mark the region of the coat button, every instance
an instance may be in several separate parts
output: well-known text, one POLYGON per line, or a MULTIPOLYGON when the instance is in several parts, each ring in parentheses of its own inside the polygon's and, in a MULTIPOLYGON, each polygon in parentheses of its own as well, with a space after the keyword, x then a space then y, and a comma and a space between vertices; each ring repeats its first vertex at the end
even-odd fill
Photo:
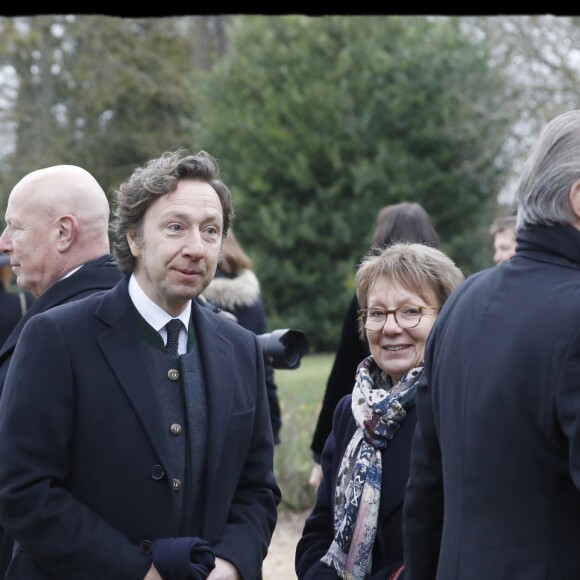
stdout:
POLYGON ((151 554, 152 550, 152 542, 149 540, 141 540, 139 543, 139 548, 145 552, 149 554, 151 554))
POLYGON ((178 424, 172 424, 170 428, 171 434, 176 436, 182 434, 183 430, 182 426, 178 424))
POLYGON ((168 377, 171 381, 175 381, 179 379, 179 371, 175 369, 170 369, 168 372, 168 377))
POLYGON ((150 472, 151 477, 155 480, 160 480, 164 478, 165 474, 165 473, 161 465, 157 465, 153 466, 150 472))
POLYGON ((172 484, 174 492, 175 491, 179 491, 182 487, 182 483, 180 479, 176 478, 174 478, 172 484))

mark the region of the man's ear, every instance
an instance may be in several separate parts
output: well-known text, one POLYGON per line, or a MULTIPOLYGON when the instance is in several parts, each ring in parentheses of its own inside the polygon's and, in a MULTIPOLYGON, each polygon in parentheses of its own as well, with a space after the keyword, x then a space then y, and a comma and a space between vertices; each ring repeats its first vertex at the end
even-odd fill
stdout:
POLYGON ((140 250, 139 237, 136 228, 132 228, 127 231, 126 236, 129 247, 133 256, 137 258, 140 254, 140 250))
POLYGON ((569 197, 570 203, 572 210, 576 217, 574 225, 580 229, 580 180, 577 180, 572 186, 570 190, 569 197))
POLYGON ((77 237, 78 229, 78 223, 74 215, 66 214, 59 217, 56 223, 58 229, 57 238, 57 248, 59 252, 63 253, 69 250, 77 237))

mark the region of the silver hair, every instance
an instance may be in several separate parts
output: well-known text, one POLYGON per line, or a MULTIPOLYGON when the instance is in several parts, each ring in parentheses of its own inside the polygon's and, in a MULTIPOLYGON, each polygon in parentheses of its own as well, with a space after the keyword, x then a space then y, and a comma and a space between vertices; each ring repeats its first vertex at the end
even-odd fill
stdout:
POLYGON ((572 185, 580 179, 580 110, 571 110, 556 117, 545 126, 533 147, 523 168, 517 192, 518 207, 517 216, 517 230, 534 225, 572 224, 577 218, 573 211, 569 197, 572 185))

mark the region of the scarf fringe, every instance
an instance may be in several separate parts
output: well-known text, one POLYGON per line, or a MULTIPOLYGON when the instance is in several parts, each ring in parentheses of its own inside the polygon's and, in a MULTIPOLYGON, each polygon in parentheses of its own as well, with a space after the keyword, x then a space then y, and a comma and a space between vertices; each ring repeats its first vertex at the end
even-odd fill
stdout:
POLYGON ((327 565, 335 570, 339 576, 344 578, 343 574, 346 557, 344 553, 340 549, 334 541, 330 547, 327 553, 320 560, 327 565))

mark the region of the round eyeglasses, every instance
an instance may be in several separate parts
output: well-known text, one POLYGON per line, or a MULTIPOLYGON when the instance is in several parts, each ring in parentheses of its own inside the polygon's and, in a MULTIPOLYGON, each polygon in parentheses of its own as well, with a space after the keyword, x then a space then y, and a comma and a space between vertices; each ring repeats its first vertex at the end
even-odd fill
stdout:
POLYGON ((368 330, 382 330, 389 314, 393 314, 396 323, 402 328, 409 329, 418 326, 425 310, 439 310, 439 307, 409 305, 405 305, 393 310, 386 310, 378 308, 372 308, 362 309, 358 311, 358 316, 363 322, 364 327, 368 330))

